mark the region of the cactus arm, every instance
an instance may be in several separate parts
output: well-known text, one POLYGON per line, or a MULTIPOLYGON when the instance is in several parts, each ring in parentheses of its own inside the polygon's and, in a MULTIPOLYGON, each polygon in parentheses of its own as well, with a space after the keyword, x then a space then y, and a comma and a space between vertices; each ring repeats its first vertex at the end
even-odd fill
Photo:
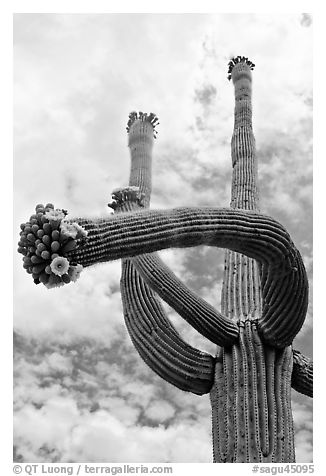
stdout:
MULTIPOLYGON (((283 342, 287 345, 291 343, 301 328, 308 304, 308 281, 304 265, 297 251, 298 257, 292 265, 292 272, 288 273, 283 269, 283 277, 282 274, 282 265, 279 269, 280 276, 277 278, 278 271, 269 268, 267 272, 267 277, 262 279, 262 292, 265 297, 265 305, 262 319, 260 323, 260 331, 264 336, 265 341, 274 346, 276 341, 283 342)), ((265 267, 263 274, 267 271, 265 267)))
POLYGON ((286 230, 275 220, 267 216, 246 210, 215 208, 178 208, 164 211, 152 210, 120 214, 110 218, 92 221, 81 219, 77 221, 88 231, 88 241, 82 249, 74 250, 66 255, 74 262, 79 263, 86 267, 99 262, 134 256, 173 247, 189 247, 199 245, 207 245, 230 249, 255 259, 261 264, 262 282, 263 313, 259 329, 265 341, 276 347, 284 347, 292 342, 294 333, 298 332, 304 321, 307 307, 308 295, 307 277, 301 257, 286 230), (294 328, 292 332, 282 325, 283 333, 279 334, 272 321, 277 317, 278 322, 292 323, 294 328), (288 301, 292 295, 299 297, 294 312, 289 312, 288 301), (282 301, 278 302, 278 293, 283 290, 284 294, 282 301), (277 291, 270 295, 269 286, 277 291))
POLYGON ((183 341, 165 315, 163 310, 151 291, 140 278, 132 264, 131 260, 125 259, 122 265, 121 288, 123 307, 125 320, 129 333, 136 348, 140 355, 150 368, 164 379, 182 390, 201 395, 209 392, 213 383, 214 363, 213 357, 192 347, 183 341))
POLYGON ((293 350, 293 369, 291 379, 291 386, 298 392, 313 398, 313 361, 309 358, 306 357, 297 350, 293 350))
POLYGON ((201 245, 213 246, 230 249, 244 254, 257 260, 270 271, 269 277, 279 277, 287 273, 296 272, 300 256, 294 246, 290 237, 285 228, 272 218, 264 215, 248 211, 223 208, 177 208, 170 210, 146 210, 116 215, 106 219, 74 219, 88 231, 88 242, 82 247, 67 253, 69 257, 86 267, 99 262, 114 260, 169 248, 183 248, 201 245))

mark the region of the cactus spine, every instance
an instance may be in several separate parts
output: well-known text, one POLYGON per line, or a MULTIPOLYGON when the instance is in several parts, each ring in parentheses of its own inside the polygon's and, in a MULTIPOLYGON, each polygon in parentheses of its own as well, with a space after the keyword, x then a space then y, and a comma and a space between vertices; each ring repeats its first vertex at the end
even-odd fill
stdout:
POLYGON ((83 245, 67 251, 65 255, 71 266, 90 266, 99 262, 122 259, 122 269, 120 285, 125 323, 133 343, 139 354, 152 370, 179 389, 201 395, 209 392, 212 408, 213 444, 214 462, 291 462, 295 461, 293 424, 291 408, 291 386, 303 394, 312 396, 312 362, 297 351, 292 349, 292 341, 302 326, 306 315, 308 296, 307 278, 302 258, 284 227, 272 218, 261 214, 258 207, 257 172, 254 135, 252 131, 251 74, 254 65, 245 57, 237 57, 229 63, 229 77, 235 85, 235 120, 231 146, 233 171, 230 208, 178 208, 171 210, 150 210, 152 151, 157 119, 154 114, 130 113, 127 127, 131 157, 129 186, 114 191, 111 206, 116 212, 110 218, 93 220, 80 218, 74 220, 88 235, 83 245), (197 246, 198 244, 226 248, 221 313, 216 310, 184 285, 160 259, 155 252, 162 249, 197 246), (168 319, 158 297, 166 301, 195 329, 220 347, 216 356, 199 351, 185 342, 168 319))

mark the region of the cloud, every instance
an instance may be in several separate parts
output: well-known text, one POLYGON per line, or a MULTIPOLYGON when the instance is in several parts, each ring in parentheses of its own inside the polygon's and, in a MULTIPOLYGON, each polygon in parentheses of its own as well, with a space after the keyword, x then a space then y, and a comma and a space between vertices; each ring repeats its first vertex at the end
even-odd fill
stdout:
POLYGON ((51 452, 59 457, 61 462, 78 462, 78 461, 119 463, 124 462, 190 462, 206 462, 210 453, 210 440, 207 434, 200 427, 183 425, 166 429, 146 427, 141 431, 138 427, 128 428, 119 420, 106 412, 101 411, 91 414, 79 413, 74 403, 67 400, 53 399, 40 411, 27 406, 21 411, 17 413, 15 418, 17 426, 16 432, 19 436, 19 450, 21 455, 26 461, 47 462, 47 458, 51 452), (196 448, 196 454, 187 450, 187 442, 191 438, 196 448), (46 454, 40 452, 40 448, 48 448, 46 454))
MULTIPOLYGON (((204 434, 201 421, 202 412, 196 403, 196 397, 182 393, 173 399, 169 387, 159 378, 146 381, 151 374, 132 348, 127 352, 121 345, 116 349, 109 349, 95 341, 84 340, 67 345, 31 340, 17 335, 15 359, 15 443, 20 459, 27 461, 45 462, 58 460, 64 462, 74 461, 109 462, 135 461, 139 462, 172 461, 187 460, 181 449, 186 439, 193 438, 196 445, 200 443, 199 461, 207 461, 210 453, 209 418, 204 434), (179 441, 176 448, 172 443, 175 438, 179 441), (114 353, 118 363, 112 363, 114 353), (164 428, 160 424, 170 422, 164 428), (124 369, 124 356, 127 365, 124 369), (184 403, 188 402, 186 410, 184 403)), ((209 408, 209 401, 207 397, 204 408, 209 408)))
POLYGON ((295 441, 297 457, 297 462, 309 463, 313 461, 313 436, 312 409, 302 404, 295 402, 293 404, 293 415, 295 430, 295 441))
POLYGON ((163 422, 170 419, 174 416, 175 412, 175 407, 174 409, 171 405, 164 401, 156 401, 150 405, 147 409, 146 412, 146 416, 152 420, 155 421, 159 422, 163 422))

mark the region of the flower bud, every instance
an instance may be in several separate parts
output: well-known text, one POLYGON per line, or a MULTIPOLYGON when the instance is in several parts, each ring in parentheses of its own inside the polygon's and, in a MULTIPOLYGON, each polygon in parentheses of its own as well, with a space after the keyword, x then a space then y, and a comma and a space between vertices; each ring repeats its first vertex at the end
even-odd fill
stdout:
POLYGON ((46 245, 42 242, 37 245, 37 251, 38 249, 41 253, 42 252, 46 250, 46 245))
POLYGON ((51 256, 49 251, 46 250, 41 252, 41 257, 46 260, 49 260, 51 256))
POLYGON ((43 229, 46 234, 50 235, 52 232, 52 228, 50 224, 51 223, 44 223, 43 225, 43 229))
POLYGON ((47 265, 45 269, 45 272, 50 275, 52 272, 50 265, 47 265))
POLYGON ((27 239, 31 242, 34 243, 36 239, 34 235, 35 234, 30 233, 27 235, 27 239))
POLYGON ((51 249, 53 252, 57 252, 60 248, 60 243, 57 241, 53 241, 51 244, 51 249))
POLYGON ((46 236, 45 234, 42 238, 42 242, 47 246, 49 246, 51 242, 51 240, 50 236, 46 234, 46 236))
POLYGON ((32 255, 31 257, 31 261, 34 265, 35 264, 43 263, 43 259, 42 258, 35 255, 32 255))
POLYGON ((59 241, 60 233, 58 230, 53 230, 52 233, 52 239, 55 241, 59 241))

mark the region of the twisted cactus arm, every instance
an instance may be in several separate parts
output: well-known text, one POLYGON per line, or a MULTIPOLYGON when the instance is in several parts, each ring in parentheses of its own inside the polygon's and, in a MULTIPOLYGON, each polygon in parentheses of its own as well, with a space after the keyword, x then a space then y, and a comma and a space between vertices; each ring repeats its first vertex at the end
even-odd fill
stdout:
MULTIPOLYGON (((304 322, 308 299, 307 277, 301 257, 285 228, 272 218, 251 211, 210 208, 178 208, 164 211, 150 210, 120 214, 108 219, 92 220, 81 219, 77 221, 88 231, 88 241, 83 248, 74 250, 67 254, 72 263, 79 263, 86 267, 99 262, 107 261, 175 247, 189 247, 199 245, 207 245, 230 249, 255 259, 260 263, 263 280, 268 279, 271 287, 280 291, 285 287, 286 296, 289 292, 302 296, 295 310, 295 314, 289 312, 287 300, 278 301, 276 292, 271 294, 266 286, 262 287, 263 307, 263 323, 265 315, 270 316, 274 311, 280 322, 294 325, 297 333, 304 322)), ((292 342, 292 334, 285 332, 283 338, 278 340, 269 338, 275 346, 282 348, 292 342)), ((260 331, 264 339, 264 327, 260 325, 260 331)))
POLYGON ((294 389, 298 392, 313 398, 313 361, 309 358, 306 357, 297 350, 293 350, 293 364, 292 379, 291 384, 294 389))
POLYGON ((83 247, 66 253, 70 258, 86 267, 99 262, 114 260, 169 248, 181 248, 204 245, 226 248, 239 252, 258 260, 261 264, 269 267, 274 276, 281 276, 291 272, 296 273, 300 256, 285 228, 274 219, 268 216, 248 211, 223 208, 202 207, 190 208, 181 207, 169 210, 144 210, 117 215, 104 219, 100 218, 94 220, 83 218, 74 219, 88 232, 88 239, 83 247))
POLYGON ((121 290, 125 321, 130 335, 137 350, 146 363, 160 376, 180 389, 201 395, 209 392, 213 384, 214 364, 214 358, 208 354, 200 351, 187 344, 178 334, 166 316, 155 296, 139 276, 131 261, 127 259, 123 261, 121 280, 121 290))
POLYGON ((277 342, 283 342, 289 345, 301 328, 305 317, 308 304, 308 281, 304 265, 300 257, 293 266, 292 273, 288 273, 280 269, 280 273, 274 271, 266 266, 262 266, 261 278, 262 288, 262 294, 265 300, 263 311, 263 317, 260 326, 260 330, 266 341, 274 346, 277 342))

